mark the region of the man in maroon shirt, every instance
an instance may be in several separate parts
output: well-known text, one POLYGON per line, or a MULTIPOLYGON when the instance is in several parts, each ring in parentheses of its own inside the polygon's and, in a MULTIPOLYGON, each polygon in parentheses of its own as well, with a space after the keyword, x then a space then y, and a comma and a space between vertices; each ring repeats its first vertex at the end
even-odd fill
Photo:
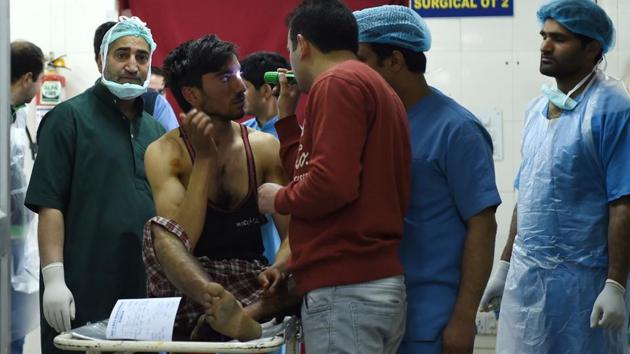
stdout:
POLYGON ((294 275, 298 294, 303 296, 302 317, 307 353, 394 353, 399 345, 405 328, 406 294, 398 252, 403 230, 403 219, 409 199, 411 154, 405 109, 397 95, 378 73, 356 59, 358 40, 356 21, 348 8, 337 0, 315 1, 306 0, 289 17, 288 51, 298 85, 288 85, 285 74, 281 74, 281 90, 278 103, 280 121, 275 125, 281 142, 281 159, 286 172, 293 180, 287 187, 266 182, 259 189, 259 207, 262 212, 274 212, 291 215, 290 233, 291 258, 286 270, 294 275), (295 108, 299 95, 298 91, 310 93, 305 110, 305 122, 302 132, 295 118, 295 108))

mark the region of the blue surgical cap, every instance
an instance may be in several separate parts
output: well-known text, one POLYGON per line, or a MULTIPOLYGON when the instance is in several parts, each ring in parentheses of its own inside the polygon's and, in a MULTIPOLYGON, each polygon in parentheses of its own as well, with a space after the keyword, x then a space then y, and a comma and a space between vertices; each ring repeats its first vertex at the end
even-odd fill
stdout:
POLYGON ((142 37, 148 44, 150 48, 150 52, 153 53, 157 46, 153 39, 150 29, 146 25, 146 24, 137 17, 127 17, 121 16, 118 22, 112 27, 108 31, 104 36, 101 45, 101 53, 105 52, 104 48, 109 48, 110 45, 118 39, 125 36, 131 36, 142 37))
POLYGON ((405 6, 391 5, 384 5, 356 11, 353 13, 357 20, 359 35, 359 43, 378 43, 391 45, 411 50, 417 52, 425 52, 429 50, 431 46, 431 34, 425 22, 416 12, 405 6))
POLYGON ((613 23, 604 10, 591 0, 554 0, 542 6, 537 13, 538 20, 542 23, 546 20, 550 18, 556 21, 568 30, 573 33, 579 34, 598 41, 602 46, 604 54, 614 47, 615 37, 615 33, 613 23))

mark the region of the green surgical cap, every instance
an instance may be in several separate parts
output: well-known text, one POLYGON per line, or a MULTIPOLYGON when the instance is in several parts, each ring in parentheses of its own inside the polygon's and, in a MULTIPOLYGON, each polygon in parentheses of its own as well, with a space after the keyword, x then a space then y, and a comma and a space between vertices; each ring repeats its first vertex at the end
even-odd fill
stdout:
POLYGON ((546 20, 550 18, 556 21, 568 30, 573 33, 579 34, 598 41, 602 46, 604 54, 614 47, 615 37, 615 31, 612 21, 605 12, 604 10, 591 0, 554 0, 542 6, 537 13, 538 20, 542 23, 546 20))
POLYGON ((105 46, 108 48, 113 42, 122 37, 127 36, 131 36, 142 37, 149 45, 151 53, 153 53, 157 46, 152 37, 150 29, 146 25, 146 24, 137 17, 127 17, 121 16, 116 24, 104 35, 102 44, 101 45, 101 53, 104 53, 105 46))
POLYGON ((431 34, 424 20, 414 11, 408 7, 396 5, 384 5, 356 11, 353 13, 357 21, 359 34, 359 43, 375 43, 386 44, 408 49, 415 52, 425 52, 429 50, 431 46, 431 34))

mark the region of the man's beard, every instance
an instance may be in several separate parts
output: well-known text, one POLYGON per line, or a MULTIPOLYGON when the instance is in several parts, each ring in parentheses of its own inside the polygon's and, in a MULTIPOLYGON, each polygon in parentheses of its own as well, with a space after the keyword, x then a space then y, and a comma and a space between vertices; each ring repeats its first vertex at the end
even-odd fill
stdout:
POLYGON ((209 98, 204 94, 204 99, 202 107, 203 112, 214 119, 217 119, 221 121, 232 121, 237 120, 243 117, 245 113, 244 110, 244 105, 240 107, 239 113, 219 112, 214 112, 208 108, 208 102, 209 98))
POLYGON ((213 119, 215 119, 226 122, 227 121, 234 121, 239 119, 243 117, 244 113, 242 109, 241 110, 240 114, 230 114, 215 112, 210 111, 204 108, 203 112, 213 119))

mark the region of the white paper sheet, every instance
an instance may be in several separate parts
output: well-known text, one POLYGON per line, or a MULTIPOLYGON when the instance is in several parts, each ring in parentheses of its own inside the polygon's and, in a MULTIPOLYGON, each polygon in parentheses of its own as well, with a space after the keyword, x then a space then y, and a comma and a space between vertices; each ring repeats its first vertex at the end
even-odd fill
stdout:
POLYGON ((171 341, 174 322, 181 297, 173 297, 171 298, 122 299, 118 300, 110 316, 107 327, 107 339, 132 339, 134 340, 171 341))

